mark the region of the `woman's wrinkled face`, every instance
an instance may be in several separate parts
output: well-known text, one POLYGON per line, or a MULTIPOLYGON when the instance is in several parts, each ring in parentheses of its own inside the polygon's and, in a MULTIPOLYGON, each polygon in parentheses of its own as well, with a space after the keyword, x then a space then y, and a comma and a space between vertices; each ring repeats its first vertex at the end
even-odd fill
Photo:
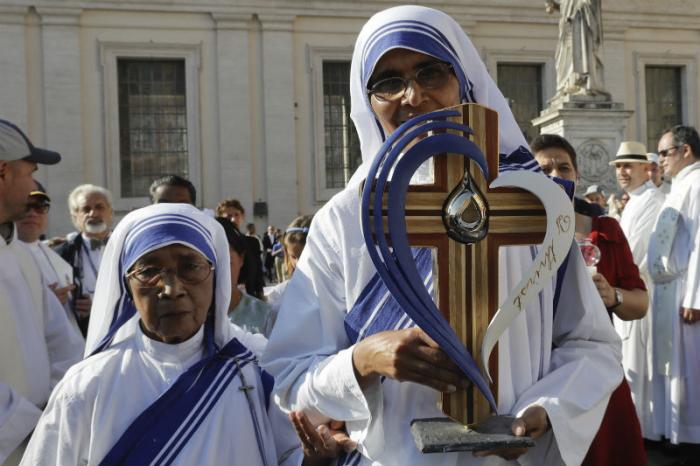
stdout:
POLYGON ((135 306, 140 316, 143 332, 152 339, 168 343, 179 343, 192 337, 203 325, 213 301, 214 284, 214 273, 210 271, 211 264, 205 257, 198 252, 184 245, 174 244, 153 251, 139 258, 131 268, 127 278, 135 306), (162 272, 154 286, 145 286, 137 277, 155 275, 158 271, 162 272), (192 277, 205 276, 204 270, 210 270, 204 281, 193 283, 192 277), (131 275, 142 270, 141 274, 131 275))
POLYGON ((369 81, 370 86, 379 80, 391 77, 402 77, 410 80, 408 87, 402 97, 395 101, 384 101, 373 95, 369 97, 371 107, 383 128, 386 136, 394 132, 400 125, 409 119, 430 112, 460 104, 459 81, 453 73, 442 87, 435 89, 423 89, 414 79, 417 71, 425 66, 440 61, 432 56, 406 49, 393 49, 381 57, 374 69, 369 81))

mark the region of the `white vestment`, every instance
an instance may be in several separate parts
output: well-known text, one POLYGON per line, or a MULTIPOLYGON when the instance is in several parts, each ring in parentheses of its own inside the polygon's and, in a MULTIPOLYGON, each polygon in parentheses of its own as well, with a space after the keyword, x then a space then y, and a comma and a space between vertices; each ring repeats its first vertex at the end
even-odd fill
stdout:
POLYGON ((652 182, 648 181, 629 193, 630 198, 621 216, 620 225, 627 239, 635 262, 650 294, 649 309, 642 319, 623 321, 613 314, 613 322, 622 340, 623 365, 644 437, 658 441, 659 436, 654 433, 653 423, 652 382, 654 372, 653 367, 653 352, 652 339, 653 313, 651 309, 652 297, 651 299, 652 282, 648 272, 647 257, 649 239, 664 200, 665 196, 652 182))
POLYGON ((82 340, 73 330, 59 301, 46 285, 27 246, 15 238, 8 244, 0 237, 0 343, 0 464, 10 457, 8 464, 16 463, 21 453, 17 448, 34 428, 53 388, 71 366, 82 358, 83 345, 82 340))
MULTIPOLYGON (((45 282, 50 285, 55 283, 57 287, 62 288, 73 284, 73 268, 58 254, 45 244, 39 241, 31 243, 25 243, 31 252, 40 270, 45 282)), ((82 339, 82 334, 77 322, 76 317, 71 307, 70 301, 63 305, 68 319, 74 329, 82 339)))
MULTIPOLYGON (((203 328, 187 341, 177 344, 160 343, 145 336, 138 327, 138 318, 126 324, 132 326, 136 334, 131 338, 74 366, 56 388, 23 457, 22 464, 98 465, 130 424, 163 393, 191 366, 203 357, 203 328)), ((241 390, 241 378, 237 376, 226 389, 217 404, 171 464, 186 465, 228 465, 253 466, 265 464, 258 449, 253 420, 245 392, 241 390)), ((264 437, 271 437, 274 428, 285 427, 282 422, 269 422, 261 389, 250 392, 258 425, 264 437)), ((279 457, 286 451, 282 445, 279 455, 269 441, 270 450, 266 452, 267 465, 276 465, 279 457)), ((256 369, 252 363, 241 368, 247 384, 257 380, 256 369)), ((236 328, 237 338, 247 346, 251 346, 245 333, 236 328)), ((288 426, 285 439, 295 440, 288 426)))
MULTIPOLYGON (((509 464, 499 458, 477 459, 470 454, 420 454, 412 438, 409 425, 412 419, 441 416, 437 407, 438 391, 412 383, 401 383, 387 378, 362 392, 354 376, 351 346, 344 327, 344 318, 375 272, 360 232, 358 192, 354 189, 346 189, 335 197, 315 215, 305 250, 285 293, 277 323, 273 331, 262 363, 275 378, 275 399, 284 409, 305 410, 317 424, 330 418, 346 421, 346 428, 364 456, 359 465, 426 465, 509 464)), ((520 463, 533 465, 580 464, 599 426, 610 395, 622 378, 619 341, 577 249, 570 258, 562 289, 557 315, 553 316, 553 287, 546 286, 539 301, 529 305, 501 338, 499 346, 499 412, 519 414, 535 403, 546 408, 553 430, 537 440, 537 446, 520 459, 520 463)), ((524 271, 531 265, 533 257, 529 247, 506 248, 500 259, 500 292, 502 296, 521 279, 524 271)))
POLYGON ((97 465, 109 458, 110 464, 147 459, 159 464, 265 466, 275 465, 284 456, 288 464, 300 464, 301 449, 290 423, 279 410, 266 413, 264 379, 255 360, 265 344, 264 337, 248 334, 229 322, 227 312, 231 291, 229 247, 222 227, 217 221, 187 204, 157 204, 134 211, 125 216, 111 236, 100 269, 86 342, 86 359, 73 367, 55 389, 30 441, 22 461, 27 464, 97 465), (140 316, 124 285, 125 274, 143 255, 173 244, 180 244, 203 254, 213 267, 213 299, 209 317, 196 333, 186 341, 175 344, 160 343, 144 335, 139 324, 140 316), (202 366, 182 377, 192 366, 201 362, 202 366), (155 406, 161 416, 146 410, 155 406), (139 441, 148 435, 148 443, 139 441), (124 434, 128 442, 120 442, 124 434))
MULTIPOLYGON (((661 368, 663 373, 656 372, 654 381, 655 423, 656 432, 665 436, 673 443, 700 443, 700 336, 700 323, 686 324, 678 313, 681 307, 700 310, 700 162, 696 162, 679 172, 673 180, 671 193, 667 197, 659 218, 659 223, 668 219, 664 214, 667 210, 674 212, 677 219, 674 237, 660 240, 658 244, 670 246, 670 253, 667 257, 668 271, 677 277, 669 282, 662 279, 655 283, 654 312, 656 319, 665 318, 671 322, 669 352, 669 364, 661 368), (671 292, 670 301, 659 301, 662 294, 658 287, 664 287, 671 292)), ((666 236, 661 232, 665 229, 660 224, 655 227, 654 235, 666 236)), ((655 341, 655 346, 663 346, 664 341, 655 341)), ((650 266, 652 261, 652 250, 650 246, 650 266)))

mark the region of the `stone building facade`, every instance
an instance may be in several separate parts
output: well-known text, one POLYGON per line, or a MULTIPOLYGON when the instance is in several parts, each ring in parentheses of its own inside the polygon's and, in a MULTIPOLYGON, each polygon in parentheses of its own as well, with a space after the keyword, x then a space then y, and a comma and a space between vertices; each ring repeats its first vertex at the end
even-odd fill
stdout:
MULTIPOLYGON (((0 0, 0 116, 23 126, 36 144, 62 152, 64 159, 59 165, 41 169, 38 176, 55 200, 50 219, 50 234, 62 234, 72 229, 64 200, 73 186, 86 182, 107 186, 115 195, 115 207, 120 214, 149 202, 144 188, 157 173, 180 173, 192 179, 199 192, 198 205, 213 208, 222 197, 237 197, 247 209, 247 221, 283 226, 295 216, 313 212, 338 191, 358 162, 357 142, 348 119, 349 102, 346 84, 353 44, 363 23, 372 13, 399 3, 390 1, 214 0, 0 0)), ((605 83, 614 100, 633 112, 625 124, 624 138, 653 141, 661 127, 681 121, 696 126, 699 108, 700 2, 692 0, 607 0, 603 3, 605 83)), ((471 37, 491 72, 511 102, 525 133, 535 135, 529 121, 545 108, 555 89, 554 53, 558 32, 558 17, 546 13, 540 0, 424 0, 423 4, 443 9, 457 19, 471 37)))

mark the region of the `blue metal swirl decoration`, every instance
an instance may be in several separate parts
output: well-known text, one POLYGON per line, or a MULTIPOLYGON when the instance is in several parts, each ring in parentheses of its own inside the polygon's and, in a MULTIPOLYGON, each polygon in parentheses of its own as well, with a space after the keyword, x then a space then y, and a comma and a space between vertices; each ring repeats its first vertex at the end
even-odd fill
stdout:
POLYGON ((408 239, 405 220, 406 194, 412 175, 425 160, 442 153, 460 154, 477 164, 488 180, 488 168, 484 157, 478 146, 463 136, 444 131, 453 130, 468 134, 474 133, 468 126, 446 120, 446 118, 459 116, 460 112, 453 110, 443 110, 419 116, 405 122, 387 139, 373 161, 363 188, 361 206, 362 231, 368 252, 379 275, 394 298, 410 318, 440 346, 487 399, 493 411, 497 411, 495 400, 487 382, 473 358, 444 318, 424 285, 416 266, 408 239), (382 205, 388 183, 387 212, 388 227, 385 231, 382 215, 382 205), (420 139, 404 153, 405 148, 418 138, 420 139), (391 173, 391 183, 387 182, 391 173), (372 200, 372 192, 376 193, 372 200))

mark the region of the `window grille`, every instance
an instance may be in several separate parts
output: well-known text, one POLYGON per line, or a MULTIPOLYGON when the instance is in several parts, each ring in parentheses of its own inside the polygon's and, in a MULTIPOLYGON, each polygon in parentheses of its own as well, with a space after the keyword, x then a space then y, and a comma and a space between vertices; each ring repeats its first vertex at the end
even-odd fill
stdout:
POLYGON ((323 68, 324 134, 325 142, 325 170, 326 188, 331 189, 344 187, 362 160, 359 140, 354 126, 350 118, 350 87, 349 83, 350 69, 350 63, 346 61, 323 61, 323 68))
POLYGON ((497 68, 498 86, 508 102, 518 125, 523 133, 528 143, 534 139, 540 132, 532 125, 531 121, 538 116, 543 107, 543 101, 542 64, 512 63, 498 63, 497 68))
POLYGON ((117 59, 119 115, 119 128, 121 181, 121 198, 148 196, 148 188, 154 179, 165 174, 176 174, 184 177, 188 177, 188 140, 185 75, 185 61, 181 59, 170 60, 162 59, 117 59))
POLYGON ((682 123, 681 80, 682 67, 676 66, 645 66, 646 98, 647 142, 647 150, 655 152, 662 131, 672 126, 682 123))

